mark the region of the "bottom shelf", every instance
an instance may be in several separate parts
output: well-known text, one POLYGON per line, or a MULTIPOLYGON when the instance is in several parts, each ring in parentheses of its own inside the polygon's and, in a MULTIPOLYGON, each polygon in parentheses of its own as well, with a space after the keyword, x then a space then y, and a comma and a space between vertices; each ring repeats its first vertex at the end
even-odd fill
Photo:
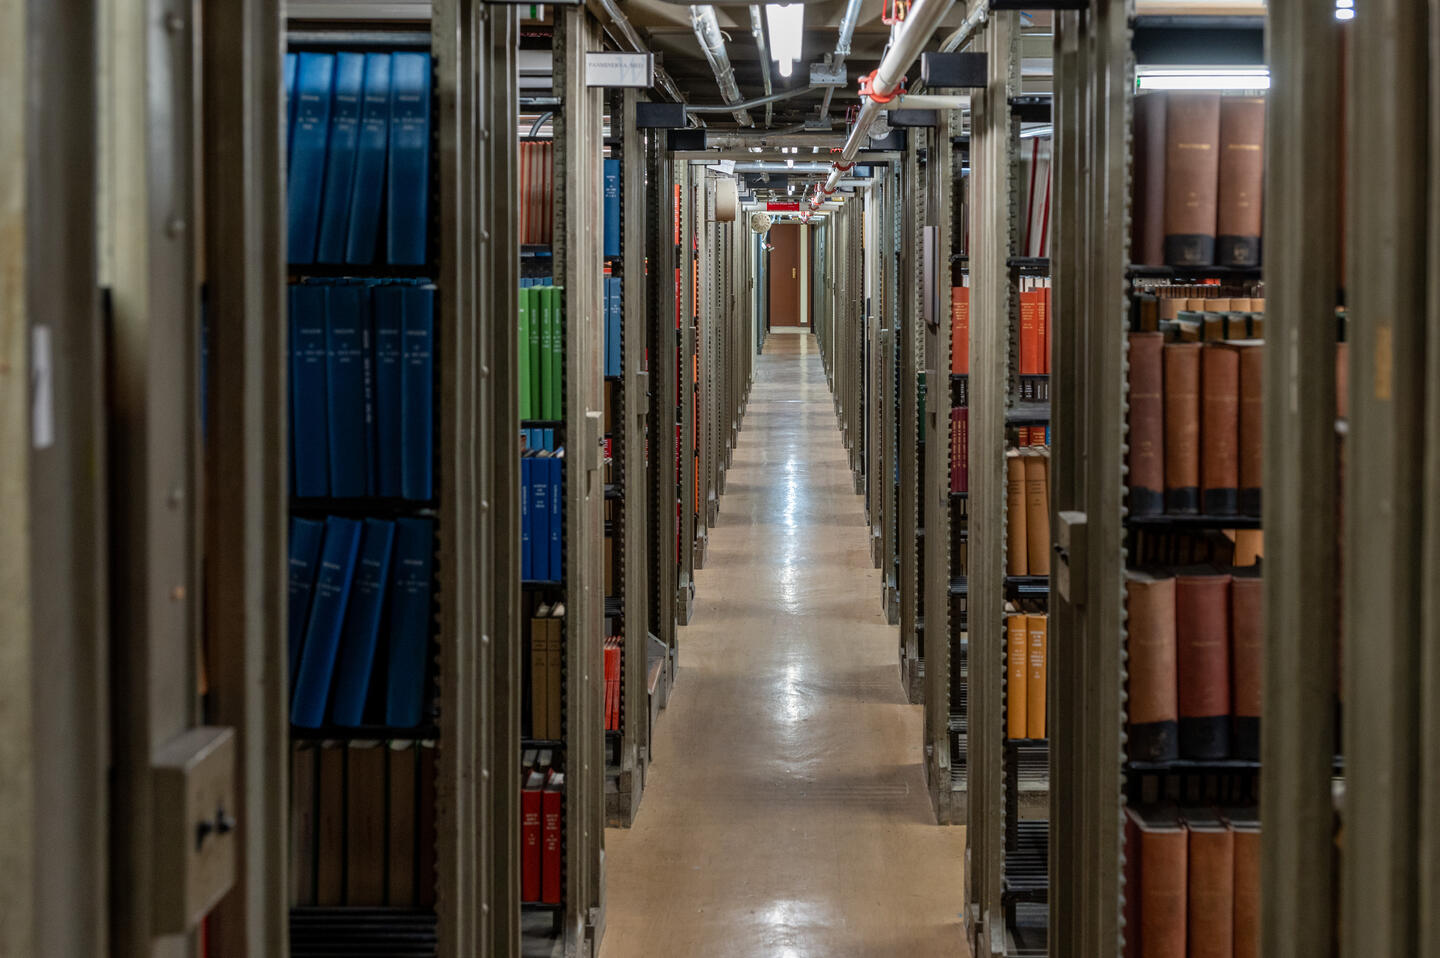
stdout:
POLYGON ((396 958, 434 958, 438 947, 438 921, 433 911, 361 907, 302 907, 290 909, 290 952, 293 958, 349 958, 353 956, 392 956, 396 958))
POLYGON ((1014 848, 1006 851, 1002 892, 1002 903, 1007 907, 1021 902, 1044 903, 1048 901, 1048 821, 1023 820, 1016 823, 1016 839, 1014 848))

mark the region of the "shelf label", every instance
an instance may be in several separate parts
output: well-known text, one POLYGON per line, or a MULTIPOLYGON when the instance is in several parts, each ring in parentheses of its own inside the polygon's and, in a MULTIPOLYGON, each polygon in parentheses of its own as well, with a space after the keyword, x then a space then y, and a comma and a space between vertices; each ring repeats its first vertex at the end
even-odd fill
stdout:
POLYGON ((588 87, 632 88, 650 88, 654 81, 654 54, 629 52, 586 52, 586 83, 588 87))

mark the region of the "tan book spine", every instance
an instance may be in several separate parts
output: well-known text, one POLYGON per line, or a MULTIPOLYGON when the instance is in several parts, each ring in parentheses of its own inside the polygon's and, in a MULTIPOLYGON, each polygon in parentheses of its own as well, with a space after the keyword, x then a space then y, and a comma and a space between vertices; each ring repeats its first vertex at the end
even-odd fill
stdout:
POLYGON ((1022 739, 1026 737, 1028 718, 1027 694, 1028 688, 1028 643, 1027 616, 1019 614, 1006 615, 1008 659, 1007 686, 1007 738, 1022 739))
POLYGON ((1219 137, 1216 260, 1220 265, 1239 267, 1260 266, 1264 168, 1265 99, 1253 97, 1223 97, 1220 104, 1219 137))
POLYGON ((1025 472, 1024 465, 1018 452, 1010 449, 1007 453, 1007 490, 1007 575, 1022 576, 1028 574, 1028 535, 1026 523, 1025 472))
POLYGON ((1129 372, 1128 498, 1127 506, 1131 515, 1155 515, 1164 512, 1165 469, 1164 464, 1164 415, 1162 362, 1163 334, 1156 332, 1129 333, 1129 372))
POLYGON ((1158 828, 1148 825, 1140 835, 1140 957, 1145 958, 1186 958, 1188 895, 1188 833, 1177 824, 1158 828))
POLYGON ((1263 425, 1263 379, 1264 357, 1263 344, 1235 346, 1239 353, 1239 475, 1238 506, 1241 514, 1259 516, 1262 508, 1264 444, 1263 425))
POLYGON ((1175 607, 1175 579, 1167 577, 1154 577, 1141 572, 1131 571, 1126 573, 1126 594, 1128 653, 1128 755, 1132 761, 1170 761, 1179 757, 1178 738, 1178 685, 1175 607))
POLYGON ((1231 753, 1235 758, 1255 760, 1260 759, 1260 727, 1262 712, 1264 645, 1263 622, 1263 580, 1258 576, 1236 573, 1231 584, 1232 680, 1232 710, 1231 753))
POLYGON ((552 739, 549 728, 548 691, 549 648, 544 618, 531 618, 530 624, 531 674, 531 732, 533 737, 539 739, 552 739))
POLYGON ((1167 105, 1166 136, 1164 238, 1165 261, 1168 265, 1187 266, 1210 265, 1214 262, 1217 212, 1220 97, 1217 93, 1187 92, 1170 92, 1167 105))
POLYGON ((1205 345, 1202 353, 1201 492, 1202 513, 1216 515, 1232 515, 1238 513, 1239 459, 1239 354, 1224 344, 1205 345))
POLYGON ((1192 343, 1167 343, 1163 349, 1165 500, 1168 513, 1193 514, 1199 512, 1200 456, 1200 356, 1202 347, 1192 343))
POLYGON ((1233 884, 1234 902, 1233 931, 1234 935, 1233 958, 1260 958, 1260 854, 1261 834, 1259 828, 1236 825, 1233 838, 1235 871, 1233 884))
POLYGON ((1042 454, 1021 455, 1025 478, 1025 496, 1028 575, 1049 575, 1050 536, 1049 517, 1049 492, 1046 479, 1045 458, 1042 454))
POLYGON ((549 711, 548 726, 551 738, 565 740, 566 735, 563 723, 562 710, 563 697, 562 682, 564 655, 564 617, 553 616, 547 621, 548 645, 549 653, 546 672, 548 677, 547 704, 549 711))
POLYGON ((1048 619, 1044 614, 1030 614, 1025 617, 1028 637, 1027 710, 1027 737, 1033 739, 1044 739, 1047 734, 1047 699, 1046 692, 1048 619))
POLYGON ((1234 886, 1234 832, 1208 815, 1202 823, 1186 813, 1189 827, 1187 932, 1188 946, 1187 958, 1233 958, 1234 886))

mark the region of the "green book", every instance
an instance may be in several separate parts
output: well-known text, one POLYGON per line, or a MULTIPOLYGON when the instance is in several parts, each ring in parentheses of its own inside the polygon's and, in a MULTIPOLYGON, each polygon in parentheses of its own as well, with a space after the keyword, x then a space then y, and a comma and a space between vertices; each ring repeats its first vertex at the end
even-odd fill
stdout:
POLYGON ((553 287, 543 286, 538 288, 538 298, 541 327, 539 361, 542 405, 542 418, 549 419, 557 418, 554 411, 551 376, 551 358, 554 348, 553 287))
POLYGON ((564 417, 563 375, 563 365, 565 358, 564 288, 559 286, 549 287, 553 348, 549 358, 549 386, 553 400, 553 419, 560 419, 564 417))
POLYGON ((541 286, 533 286, 524 290, 530 316, 526 362, 529 371, 528 381, 532 418, 544 418, 545 414, 542 398, 542 335, 541 286))
POLYGON ((527 287, 520 290, 518 315, 519 319, 518 353, 519 361, 519 396, 520 418, 525 419, 537 418, 533 415, 531 400, 530 352, 531 324, 530 298, 527 287))

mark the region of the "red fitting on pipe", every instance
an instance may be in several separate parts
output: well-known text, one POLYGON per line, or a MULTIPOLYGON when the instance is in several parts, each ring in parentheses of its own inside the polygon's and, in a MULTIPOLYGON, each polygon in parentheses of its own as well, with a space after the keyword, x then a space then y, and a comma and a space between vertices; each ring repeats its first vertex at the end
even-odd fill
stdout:
POLYGON ((835 162, 831 164, 835 170, 842 173, 851 171, 854 166, 854 162, 844 163, 835 162))
POLYGON ((905 78, 902 78, 896 89, 889 94, 883 95, 875 91, 874 86, 876 76, 878 69, 859 77, 859 97, 868 97, 876 103, 884 104, 890 102, 897 96, 902 95, 905 91, 905 78))

